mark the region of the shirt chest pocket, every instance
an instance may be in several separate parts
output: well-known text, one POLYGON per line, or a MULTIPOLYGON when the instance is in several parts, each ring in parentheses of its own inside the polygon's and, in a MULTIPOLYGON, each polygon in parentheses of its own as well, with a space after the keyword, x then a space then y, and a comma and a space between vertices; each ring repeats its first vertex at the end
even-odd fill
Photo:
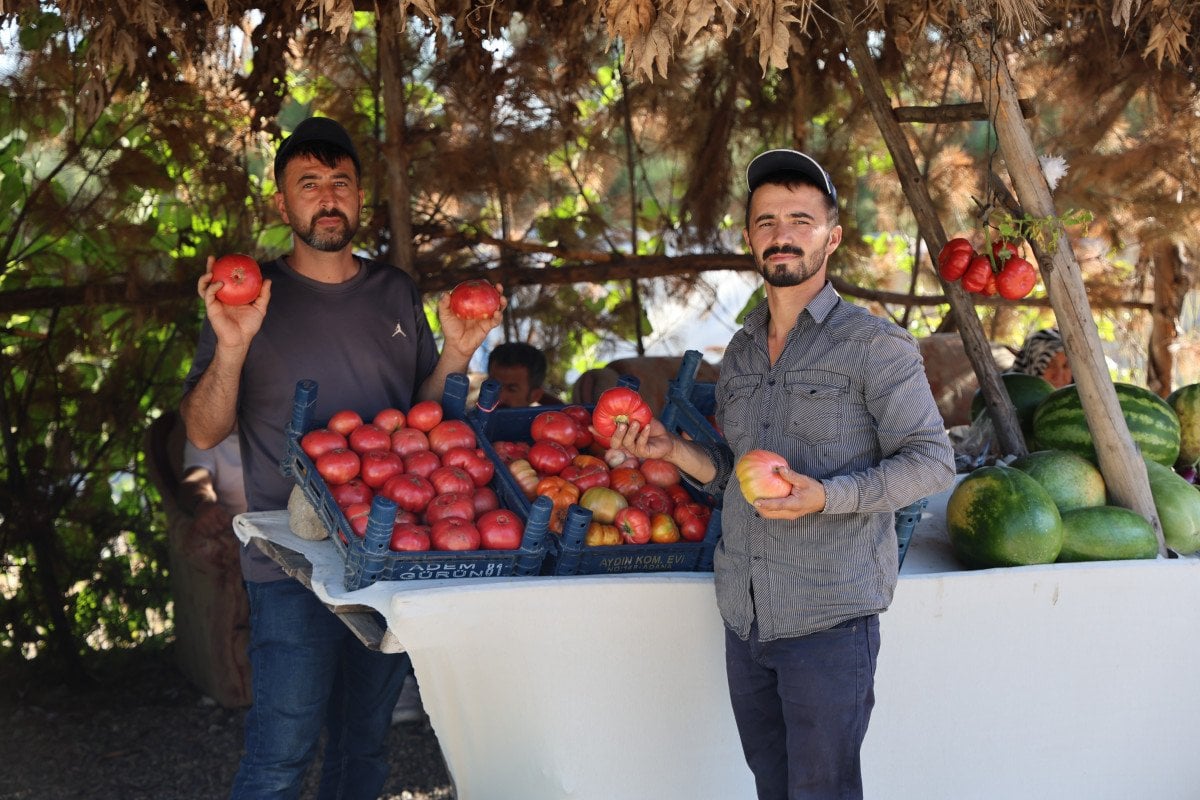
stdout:
POLYGON ((844 416, 849 402, 850 384, 849 376, 827 371, 807 370, 787 373, 784 381, 788 407, 787 422, 787 433, 808 444, 831 443, 842 438, 844 416))
POLYGON ((728 441, 738 441, 750 431, 755 414, 754 396, 762 382, 762 375, 742 375, 731 378, 727 386, 723 414, 723 427, 728 441))

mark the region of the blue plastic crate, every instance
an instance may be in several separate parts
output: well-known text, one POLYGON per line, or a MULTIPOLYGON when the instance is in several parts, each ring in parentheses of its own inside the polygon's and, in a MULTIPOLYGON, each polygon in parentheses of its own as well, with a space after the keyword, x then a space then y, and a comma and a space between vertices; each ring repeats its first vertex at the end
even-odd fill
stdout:
POLYGON ((895 512, 895 526, 898 540, 899 552, 898 566, 902 566, 915 528, 922 516, 923 512, 927 505, 927 498, 923 498, 910 505, 895 512))
MULTIPOLYGON (((304 433, 322 426, 311 419, 318 388, 314 380, 297 382, 294 398, 293 415, 287 430, 287 454, 279 466, 283 474, 294 479, 301 488, 345 561, 344 584, 351 591, 368 586, 380 580, 415 580, 509 576, 538 574, 546 554, 546 542, 552 504, 546 498, 543 503, 527 504, 521 516, 525 526, 521 547, 515 550, 396 552, 388 547, 397 510, 395 503, 381 495, 374 498, 364 538, 354 536, 343 512, 333 499, 313 463, 299 446, 304 433)), ((448 376, 442 405, 447 419, 464 419, 468 383, 465 375, 453 374, 448 376)), ((494 477, 491 485, 504 502, 499 481, 494 477)))
MULTIPOLYGON (((574 504, 568 511, 562 535, 549 534, 546 539, 547 554, 542 573, 548 575, 569 575, 667 571, 711 571, 714 550, 720 534, 720 511, 715 509, 702 542, 603 546, 588 546, 584 542, 592 515, 590 511, 574 504)), ((502 500, 512 509, 529 506, 529 502, 491 444, 500 441, 531 442, 531 423, 546 407, 530 407, 499 409, 494 407, 499 388, 498 382, 487 380, 481 387, 478 406, 467 415, 476 432, 480 446, 495 463, 497 475, 502 476, 502 500)), ((685 483, 685 487, 694 499, 712 507, 712 498, 685 483)), ((623 375, 618 384, 637 389, 637 378, 623 375)))

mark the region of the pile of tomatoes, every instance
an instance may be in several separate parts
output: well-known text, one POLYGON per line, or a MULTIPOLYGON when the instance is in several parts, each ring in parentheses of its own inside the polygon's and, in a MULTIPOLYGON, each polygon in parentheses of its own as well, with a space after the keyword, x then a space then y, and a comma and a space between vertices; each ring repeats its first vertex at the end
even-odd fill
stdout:
POLYGON ((608 450, 608 440, 618 423, 636 420, 645 425, 653 414, 635 390, 618 386, 602 394, 593 412, 578 404, 541 412, 531 421, 529 441, 496 441, 493 446, 527 500, 546 495, 553 503, 550 530, 561 534, 570 505, 578 505, 593 512, 585 539, 587 545, 695 542, 704 539, 712 508, 694 500, 682 484, 678 468, 663 459, 639 460, 619 450, 608 450))
POLYGON ((1037 272, 1033 265, 1021 256, 1019 247, 1013 242, 998 240, 991 246, 991 254, 977 253, 969 240, 960 237, 949 240, 938 254, 938 270, 940 277, 948 283, 959 279, 964 290, 986 296, 998 295, 1009 300, 1017 300, 1029 295, 1037 281, 1037 272))
POLYGON ((464 421, 443 419, 443 407, 432 400, 414 404, 407 414, 395 408, 383 409, 368 423, 354 410, 342 410, 333 415, 325 426, 306 433, 300 440, 301 449, 309 456, 357 536, 364 537, 373 497, 381 494, 397 504, 397 512, 390 543, 392 551, 463 550, 512 550, 520 547, 525 525, 515 513, 501 508, 498 497, 489 485, 495 472, 494 464, 478 446, 473 429, 464 421))

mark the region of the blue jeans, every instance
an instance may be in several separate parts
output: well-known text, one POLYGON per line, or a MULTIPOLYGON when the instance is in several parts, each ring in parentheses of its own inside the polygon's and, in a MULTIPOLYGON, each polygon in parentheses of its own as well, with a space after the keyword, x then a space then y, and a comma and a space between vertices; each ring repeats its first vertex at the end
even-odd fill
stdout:
POLYGON ((827 630, 799 637, 760 642, 756 623, 747 642, 726 628, 726 666, 731 702, 746 760, 754 775, 759 800, 855 800, 863 798, 860 753, 874 702, 873 682, 880 641, 877 614, 853 619, 827 630))
POLYGON ((376 800, 390 771, 385 751, 392 711, 411 666, 407 654, 385 654, 367 649, 341 620, 310 591, 292 579, 264 583, 246 582, 250 606, 250 661, 252 670, 253 704, 246 715, 244 751, 230 796, 234 800, 299 797, 304 776, 315 755, 323 726, 327 735, 318 799, 323 800, 376 800))

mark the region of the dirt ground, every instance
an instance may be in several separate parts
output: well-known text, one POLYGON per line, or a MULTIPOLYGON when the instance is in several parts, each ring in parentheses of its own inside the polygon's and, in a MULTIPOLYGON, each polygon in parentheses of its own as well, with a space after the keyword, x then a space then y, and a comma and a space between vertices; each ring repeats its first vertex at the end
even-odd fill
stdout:
MULTIPOLYGON (((72 687, 22 663, 0 663, 0 756, 4 778, 0 782, 0 800, 206 800, 226 797, 240 757, 244 711, 223 709, 202 696, 175 668, 169 648, 142 647, 130 652, 106 654, 86 666, 94 681, 87 687, 72 687)), ((452 800, 455 796, 436 738, 426 720, 393 726, 390 741, 393 768, 382 798, 386 800, 452 800)), ((311 769, 303 798, 314 797, 318 770, 311 769)))

